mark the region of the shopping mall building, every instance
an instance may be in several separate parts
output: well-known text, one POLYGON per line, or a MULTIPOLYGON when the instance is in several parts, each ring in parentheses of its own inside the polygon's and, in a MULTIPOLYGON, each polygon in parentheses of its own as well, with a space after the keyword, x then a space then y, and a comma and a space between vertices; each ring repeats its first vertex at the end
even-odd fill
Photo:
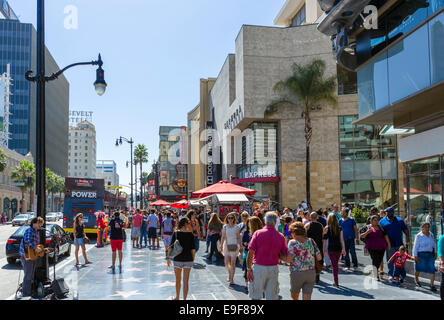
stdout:
MULTIPOLYGON (((315 1, 288 1, 276 18, 275 23, 279 27, 268 27, 244 25, 235 41, 235 53, 229 54, 209 94, 209 126, 215 129, 215 137, 211 137, 212 144, 206 143, 207 150, 211 151, 211 168, 204 171, 203 181, 210 176, 212 181, 222 179, 257 190, 256 198, 271 198, 273 206, 281 208, 286 207, 296 208, 301 201, 306 199, 305 176, 305 148, 304 121, 301 117, 301 109, 289 106, 273 108, 268 107, 281 97, 272 90, 276 83, 291 76, 293 63, 306 64, 315 59, 323 59, 327 65, 325 77, 338 76, 338 106, 320 105, 311 110, 313 131, 310 156, 311 178, 311 201, 314 209, 329 207, 333 203, 352 203, 368 208, 375 205, 380 208, 393 205, 403 210, 402 191, 403 185, 399 183, 398 175, 402 176, 402 170, 397 161, 397 139, 395 135, 380 135, 383 127, 364 124, 358 126, 352 123, 358 119, 358 100, 356 74, 338 66, 332 53, 330 37, 317 31, 317 22, 324 13, 315 1)), ((197 119, 197 108, 189 114, 188 120, 197 119)))
POLYGON ((407 220, 412 231, 412 238, 416 235, 422 223, 428 220, 432 225, 432 231, 437 237, 442 234, 444 162, 444 0, 404 1, 370 1, 377 9, 377 28, 369 27, 371 19, 363 14, 364 22, 360 16, 369 1, 336 1, 333 7, 328 4, 332 1, 319 1, 326 13, 318 27, 319 31, 326 36, 332 37, 334 54, 341 67, 357 72, 359 109, 359 118, 353 122, 358 125, 391 125, 399 132, 406 131, 411 133, 399 138, 398 149, 399 159, 402 164, 405 187, 404 199, 406 204, 407 220))

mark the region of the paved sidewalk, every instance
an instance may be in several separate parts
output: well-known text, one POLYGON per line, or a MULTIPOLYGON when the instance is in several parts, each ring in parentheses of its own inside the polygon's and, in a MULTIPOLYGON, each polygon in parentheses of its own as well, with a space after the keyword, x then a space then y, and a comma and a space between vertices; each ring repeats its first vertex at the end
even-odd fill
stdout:
MULTIPOLYGON (((167 267, 162 243, 160 249, 153 250, 148 248, 139 249, 133 248, 131 242, 127 241, 124 245, 123 273, 119 275, 117 267, 115 275, 111 273, 108 267, 111 263, 111 249, 109 245, 104 248, 92 248, 88 253, 88 258, 95 263, 77 268, 71 262, 59 270, 56 276, 64 277, 71 289, 70 299, 75 298, 82 300, 104 300, 115 299, 160 300, 171 299, 175 294, 175 280, 173 267, 167 267)), ((339 279, 341 287, 337 288, 333 287, 333 277, 330 271, 324 271, 321 276, 321 284, 316 286, 313 293, 313 300, 411 300, 439 300, 439 292, 434 294, 424 286, 418 292, 409 281, 401 288, 389 283, 374 281, 363 273, 366 265, 362 265, 359 272, 348 272, 340 271, 339 279)), ((205 243, 201 242, 200 249, 197 254, 195 264, 190 276, 189 300, 249 300, 248 296, 245 292, 243 273, 239 267, 236 271, 235 280, 236 285, 230 287, 226 280, 228 275, 222 261, 209 263, 205 256, 205 243)), ((280 265, 280 299, 290 300, 290 293, 289 270, 287 266, 280 265)), ((368 258, 363 256, 361 247, 358 247, 358 258, 360 262, 369 263, 368 258)))

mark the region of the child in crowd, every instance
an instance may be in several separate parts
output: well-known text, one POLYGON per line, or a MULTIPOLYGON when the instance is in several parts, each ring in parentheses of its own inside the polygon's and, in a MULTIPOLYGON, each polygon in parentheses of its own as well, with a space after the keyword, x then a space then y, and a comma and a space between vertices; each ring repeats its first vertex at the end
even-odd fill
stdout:
POLYGON ((387 262, 387 264, 390 264, 394 259, 394 270, 393 275, 395 279, 395 282, 399 287, 401 283, 402 283, 406 276, 405 265, 407 259, 414 260, 414 258, 408 254, 407 255, 405 246, 400 246, 399 251, 395 252, 395 253, 387 262))

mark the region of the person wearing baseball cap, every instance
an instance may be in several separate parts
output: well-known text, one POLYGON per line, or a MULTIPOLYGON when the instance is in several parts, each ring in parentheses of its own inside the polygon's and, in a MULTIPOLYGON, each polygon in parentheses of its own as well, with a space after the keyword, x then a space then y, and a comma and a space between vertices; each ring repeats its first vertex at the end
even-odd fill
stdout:
MULTIPOLYGON (((391 245, 391 249, 386 251, 386 257, 387 261, 392 257, 394 253, 398 251, 400 246, 404 245, 403 236, 403 232, 406 237, 405 245, 407 249, 408 248, 410 236, 408 228, 403 219, 395 215, 395 210, 391 207, 389 207, 384 210, 386 212, 386 216, 380 220, 379 224, 384 230, 387 234, 389 238, 391 245)), ((393 280, 394 265, 393 260, 388 266, 389 281, 393 280)))

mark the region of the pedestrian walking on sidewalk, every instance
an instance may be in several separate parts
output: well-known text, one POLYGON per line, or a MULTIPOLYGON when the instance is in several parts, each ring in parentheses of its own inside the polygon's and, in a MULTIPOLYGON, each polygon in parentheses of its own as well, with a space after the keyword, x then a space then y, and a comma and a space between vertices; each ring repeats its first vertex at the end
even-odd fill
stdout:
POLYGON ((149 244, 152 249, 154 249, 155 243, 156 239, 157 241, 157 248, 159 248, 159 239, 157 235, 157 229, 159 226, 159 220, 156 214, 154 209, 151 209, 150 214, 148 217, 148 238, 149 244))
POLYGON ((279 275, 279 260, 286 261, 287 257, 288 249, 284 236, 275 230, 275 226, 278 218, 276 214, 270 211, 266 214, 264 219, 266 223, 263 229, 255 231, 248 246, 247 263, 247 275, 249 283, 249 295, 252 300, 261 300, 265 292, 266 300, 278 300, 279 296, 279 283, 278 279, 279 275))
POLYGON ((338 265, 340 257, 345 255, 345 247, 342 230, 339 225, 338 220, 335 214, 331 213, 328 217, 327 222, 327 226, 324 231, 323 241, 324 255, 328 255, 331 262, 334 280, 334 285, 339 288, 339 281, 338 277, 339 269, 338 265))
POLYGON ((177 230, 172 234, 171 244, 168 249, 167 256, 167 264, 169 268, 171 265, 171 261, 169 255, 173 248, 177 239, 182 248, 182 252, 174 257, 173 261, 176 283, 176 296, 174 300, 180 300, 180 292, 182 279, 182 269, 183 271, 183 299, 186 300, 189 288, 189 277, 192 266, 193 267, 196 250, 195 249, 195 243, 193 233, 189 231, 191 223, 187 217, 179 219, 177 230))
POLYGON ((236 215, 232 212, 225 217, 225 223, 222 230, 221 245, 222 250, 224 257, 224 261, 228 272, 228 276, 227 281, 231 284, 229 285, 234 285, 234 277, 236 266, 236 260, 239 254, 242 250, 241 241, 240 229, 236 222, 236 215))
POLYGON ((132 223, 131 236, 133 248, 137 247, 138 248, 139 248, 139 244, 140 230, 142 223, 143 218, 141 213, 139 209, 136 209, 136 211, 132 218, 132 223))
POLYGON ((168 251, 168 247, 171 245, 171 241, 175 226, 175 222, 172 218, 171 216, 171 212, 168 211, 166 214, 166 218, 162 220, 161 236, 164 243, 165 251, 167 256, 168 251))
POLYGON ((341 212, 341 219, 339 222, 340 227, 341 227, 344 239, 345 249, 345 270, 349 270, 351 266, 350 261, 350 254, 353 262, 354 271, 358 271, 358 261, 355 248, 355 241, 358 246, 359 242, 359 238, 357 226, 356 221, 352 218, 349 217, 349 208, 343 208, 341 212))
POLYGON ((116 211, 113 218, 109 221, 109 225, 108 229, 110 232, 110 240, 112 252, 112 264, 110 267, 113 273, 115 272, 116 250, 118 252, 119 258, 119 273, 123 272, 122 271, 122 249, 123 245, 125 228, 124 227, 124 221, 120 218, 120 214, 116 211))
POLYGON ((104 220, 104 216, 103 214, 99 214, 97 221, 98 234, 97 245, 98 248, 103 247, 105 246, 106 240, 105 235, 106 229, 106 225, 104 220))
POLYGON ((189 210, 187 214, 187 217, 190 221, 191 222, 190 226, 190 230, 193 234, 194 235, 195 247, 196 252, 199 250, 199 246, 201 237, 200 226, 197 217, 196 212, 193 210, 189 210))
MULTIPOLYGON (((321 223, 318 222, 318 216, 317 212, 312 212, 310 216, 311 220, 312 221, 305 225, 306 232, 306 236, 314 240, 319 250, 321 255, 321 259, 319 262, 320 265, 323 266, 323 261, 324 257, 323 250, 323 235, 324 229, 321 223)), ((321 270, 317 270, 316 275, 316 284, 320 284, 320 276, 321 270)))
MULTIPOLYGON (((380 282, 382 276, 378 271, 383 261, 385 251, 391 252, 391 243, 388 236, 383 227, 379 226, 379 219, 378 215, 370 216, 370 224, 367 228, 367 230, 360 235, 361 239, 365 239, 365 249, 367 249, 370 255, 372 261, 373 269, 373 274, 376 279, 380 282)), ((389 263, 393 265, 393 261, 389 263)), ((390 256, 387 260, 388 260, 392 257, 390 256)))
POLYGON ((301 222, 296 222, 290 225, 290 232, 292 233, 293 239, 288 242, 288 250, 287 263, 290 263, 290 282, 291 286, 290 291, 292 300, 298 300, 301 290, 303 300, 311 300, 311 296, 316 280, 316 262, 323 259, 316 243, 313 239, 306 237, 306 230, 304 224, 301 222))
POLYGON ((89 241, 84 231, 83 217, 83 213, 79 213, 74 217, 73 229, 74 241, 75 251, 76 265, 80 265, 79 258, 79 247, 81 247, 83 256, 85 261, 85 264, 91 264, 92 262, 88 260, 86 253, 85 241, 89 241))
POLYGON ((219 253, 217 245, 217 243, 220 238, 221 233, 223 226, 223 224, 216 213, 212 213, 208 224, 207 232, 207 236, 210 242, 210 252, 208 256, 206 258, 211 261, 214 254, 217 257, 219 253))
MULTIPOLYGON (((387 262, 393 254, 398 251, 400 246, 403 245, 408 249, 409 242, 410 236, 408 228, 402 218, 395 216, 395 210, 391 207, 385 208, 386 216, 378 222, 387 234, 391 244, 390 249, 387 249, 386 256, 387 262), (406 242, 404 245, 403 238, 403 232, 406 237, 406 242)), ((394 268, 393 262, 388 265, 388 269, 389 281, 392 281, 394 268)))
POLYGON ((387 264, 392 262, 393 260, 394 264, 394 277, 395 281, 398 286, 403 282, 406 277, 405 262, 406 264, 407 259, 414 260, 414 257, 411 256, 406 253, 406 248, 402 245, 397 252, 387 261, 387 264))
POLYGON ((143 210, 142 213, 142 220, 140 230, 140 234, 139 243, 140 247, 142 247, 142 243, 143 241, 145 245, 145 249, 148 245, 148 215, 146 210, 143 210))
POLYGON ((262 221, 257 217, 253 216, 247 219, 247 228, 242 232, 242 236, 241 240, 243 248, 242 258, 243 262, 242 271, 244 271, 244 277, 246 285, 246 291, 248 294, 248 288, 247 267, 247 263, 248 247, 252 237, 254 233, 258 230, 262 229, 263 227, 262 221))
POLYGON ((444 235, 441 235, 441 236, 438 241, 438 256, 440 261, 441 281, 440 290, 440 294, 441 300, 444 300, 444 235))
POLYGON ((430 223, 426 222, 421 225, 421 231, 416 235, 413 248, 413 255, 416 261, 415 266, 415 283, 417 287, 421 287, 419 280, 420 273, 425 273, 430 275, 430 288, 433 292, 437 291, 434 285, 435 275, 436 271, 435 266, 435 261, 437 257, 437 250, 434 235, 430 231, 430 223))

